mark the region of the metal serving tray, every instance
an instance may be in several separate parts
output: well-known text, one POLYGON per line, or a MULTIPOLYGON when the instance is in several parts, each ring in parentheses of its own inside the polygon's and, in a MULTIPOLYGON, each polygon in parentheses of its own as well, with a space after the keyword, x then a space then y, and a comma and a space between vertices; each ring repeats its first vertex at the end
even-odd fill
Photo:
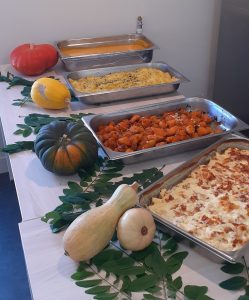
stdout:
POLYGON ((117 35, 105 37, 84 38, 78 39, 72 39, 60 41, 57 42, 56 45, 59 55, 66 69, 66 70, 70 71, 111 66, 119 65, 134 64, 149 62, 152 60, 153 50, 158 48, 153 42, 143 35, 139 34, 125 34, 123 35, 117 35), (78 47, 87 48, 100 46, 105 45, 127 45, 135 43, 137 41, 143 41, 146 45, 145 49, 139 50, 119 52, 114 52, 102 54, 95 54, 75 56, 71 57, 63 55, 62 50, 61 52, 62 47, 74 48, 78 47))
POLYGON ((132 65, 120 66, 104 68, 85 70, 68 73, 63 74, 66 81, 75 96, 76 97, 84 102, 91 104, 95 104, 118 101, 121 100, 155 95, 164 94, 176 91, 179 87, 180 83, 189 81, 187 78, 164 62, 147 63, 132 65), (176 82, 172 83, 154 85, 139 87, 135 87, 127 89, 122 89, 109 91, 105 91, 93 93, 85 93, 79 92, 73 88, 69 80, 69 78, 76 80, 83 77, 92 76, 102 76, 111 73, 134 70, 141 67, 146 68, 154 68, 159 69, 164 72, 168 72, 179 79, 176 82))
MULTIPOLYGON (((175 169, 159 180, 140 192, 139 197, 138 206, 146 207, 151 203, 151 199, 159 194, 159 191, 163 188, 170 188, 185 179, 191 172, 193 170, 201 164, 207 163, 214 155, 217 151, 221 152, 230 147, 236 147, 249 150, 249 140, 245 138, 241 138, 237 134, 229 137, 225 137, 209 147, 193 158, 175 169)), ((169 221, 152 212, 153 217, 157 222, 162 230, 168 231, 177 237, 186 238, 192 247, 195 246, 200 246, 201 248, 198 247, 198 253, 200 248, 203 254, 207 254, 211 258, 217 257, 224 260, 234 263, 244 254, 249 250, 249 243, 248 243, 238 250, 234 251, 222 251, 216 248, 202 240, 192 235, 169 221)))
POLYGON ((93 134, 98 142, 104 150, 108 158, 112 160, 116 160, 121 159, 126 164, 131 164, 150 159, 152 159, 194 150, 208 146, 216 141, 231 131, 237 131, 244 130, 249 128, 247 124, 240 120, 212 101, 205 99, 195 97, 197 98, 185 98, 177 100, 169 101, 162 103, 157 103, 124 111, 101 115, 92 115, 83 117, 83 121, 85 124, 93 134), (175 110, 182 108, 187 108, 190 110, 201 110, 207 113, 218 121, 220 122, 220 127, 225 131, 218 134, 212 134, 179 142, 132 152, 128 153, 124 152, 116 152, 104 146, 103 145, 96 134, 97 129, 99 125, 105 125, 112 121, 115 123, 123 119, 129 118, 134 114, 138 114, 142 116, 153 115, 161 115, 163 112, 175 110))

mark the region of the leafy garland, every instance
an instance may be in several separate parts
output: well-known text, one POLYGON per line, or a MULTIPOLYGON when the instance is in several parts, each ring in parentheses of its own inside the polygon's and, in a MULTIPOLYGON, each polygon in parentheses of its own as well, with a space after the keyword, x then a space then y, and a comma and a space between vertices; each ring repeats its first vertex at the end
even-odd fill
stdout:
POLYGON ((234 276, 229 279, 226 280, 219 283, 219 286, 227 290, 235 291, 239 290, 244 289, 245 294, 240 296, 239 296, 238 300, 249 300, 249 269, 246 263, 246 261, 244 257, 243 258, 243 263, 229 264, 231 263, 225 263, 221 268, 222 271, 228 274, 236 275, 241 274, 244 272, 246 273, 247 277, 243 276, 234 276))
MULTIPOLYGON (((2 75, 0 71, 0 82, 4 82, 8 83, 8 85, 7 89, 9 89, 15 86, 24 86, 24 87, 21 92, 21 94, 23 97, 24 98, 14 99, 12 105, 22 107, 24 104, 33 102, 30 95, 32 84, 33 86, 34 81, 25 79, 19 76, 14 75, 8 71, 6 75, 2 75)), ((78 99, 73 95, 71 90, 70 89, 71 97, 71 102, 76 101, 78 101, 78 99)), ((56 78, 53 76, 48 76, 48 78, 56 78)))
POLYGON ((198 299, 203 300, 213 299, 206 295, 207 287, 191 285, 186 286, 181 290, 183 285, 181 275, 173 279, 173 274, 179 270, 184 260, 188 255, 187 251, 177 252, 177 243, 168 235, 162 232, 157 231, 155 237, 154 242, 144 250, 135 252, 128 252, 121 248, 117 242, 111 242, 109 246, 93 258, 88 262, 81 262, 77 270, 71 277, 77 286, 85 288, 85 293, 94 295, 94 299, 132 299, 135 293, 143 293, 143 299, 160 300, 171 298, 175 300, 178 292, 184 295, 190 300, 198 299))

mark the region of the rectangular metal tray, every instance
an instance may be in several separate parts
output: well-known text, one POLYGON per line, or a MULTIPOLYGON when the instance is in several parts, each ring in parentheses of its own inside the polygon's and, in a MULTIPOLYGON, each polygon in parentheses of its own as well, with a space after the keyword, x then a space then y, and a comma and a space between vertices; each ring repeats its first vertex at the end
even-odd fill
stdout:
POLYGON ((118 101, 126 99, 135 98, 169 93, 177 90, 180 84, 180 83, 189 81, 187 78, 164 62, 152 62, 150 63, 111 67, 77 71, 69 73, 64 73, 63 75, 68 85, 76 97, 86 103, 91 104, 95 104, 118 101), (69 80, 69 78, 76 80, 83 77, 90 76, 102 76, 111 73, 134 70, 141 67, 146 68, 155 68, 160 70, 164 72, 169 72, 173 76, 177 77, 179 79, 173 83, 153 85, 140 87, 135 87, 127 89, 122 89, 109 91, 105 91, 93 93, 85 93, 79 92, 73 88, 69 80))
MULTIPOLYGON (((230 147, 237 147, 243 149, 249 149, 249 139, 234 135, 229 137, 225 137, 198 154, 197 156, 181 165, 142 191, 139 195, 138 207, 139 206, 145 207, 149 205, 152 198, 157 195, 162 188, 170 188, 184 179, 199 165, 207 163, 216 151, 221 152, 230 147)), ((249 250, 249 243, 248 243, 238 250, 234 251, 222 251, 194 236, 177 226, 156 214, 152 212, 153 217, 158 223, 161 230, 168 231, 177 237, 185 238, 189 242, 191 246, 200 246, 204 253, 213 259, 215 257, 234 263, 244 254, 249 250)))
POLYGON ((108 158, 112 160, 116 160, 121 159, 123 163, 128 164, 136 163, 141 161, 163 157, 188 151, 191 151, 206 147, 213 143, 225 135, 232 131, 238 131, 248 129, 249 126, 215 103, 207 99, 195 97, 196 98, 185 98, 177 100, 169 101, 162 103, 153 103, 155 104, 135 108, 129 110, 101 115, 92 115, 83 117, 83 121, 85 124, 93 134, 98 142, 104 150, 108 158), (132 152, 128 153, 124 152, 116 152, 104 146, 103 145, 96 134, 96 131, 99 125, 105 125, 112 121, 116 123, 121 120, 129 118, 134 114, 138 114, 142 116, 153 115, 161 115, 163 112, 175 110, 181 108, 187 108, 191 110, 200 110, 205 112, 220 122, 220 125, 224 132, 217 134, 212 134, 179 142, 132 152))
POLYGON ((61 60, 65 66, 66 70, 71 71, 94 68, 113 66, 118 65, 135 64, 149 62, 152 60, 154 50, 159 48, 150 40, 142 34, 125 34, 123 35, 118 35, 103 37, 86 38, 76 39, 70 39, 56 42, 56 47, 59 54, 61 60), (85 48, 101 46, 102 45, 110 45, 131 44, 141 40, 147 44, 148 46, 141 50, 128 51, 120 52, 114 52, 102 54, 95 54, 75 56, 71 57, 63 55, 61 48, 64 47, 72 48, 79 47, 85 48))

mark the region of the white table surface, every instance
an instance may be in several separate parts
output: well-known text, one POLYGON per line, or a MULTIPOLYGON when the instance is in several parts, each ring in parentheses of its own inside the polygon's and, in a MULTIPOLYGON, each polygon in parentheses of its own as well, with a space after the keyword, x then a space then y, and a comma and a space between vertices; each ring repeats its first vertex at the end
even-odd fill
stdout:
MULTIPOLYGON (((69 277, 76 271, 77 265, 69 258, 64 255, 62 240, 63 233, 53 234, 50 232, 46 223, 40 221, 40 219, 30 220, 31 221, 22 222, 19 226, 24 252, 28 272, 33 296, 35 300, 85 300, 92 299, 90 295, 84 294, 83 289, 75 285, 74 281, 69 277)), ((231 277, 231 276, 220 271, 221 264, 206 258, 188 247, 181 245, 179 251, 188 251, 189 253, 182 266, 178 272, 174 274, 174 278, 181 275, 184 286, 190 284, 204 286, 208 286, 208 295, 217 300, 236 300, 242 292, 229 292, 219 287, 218 283, 231 277)), ((135 293, 133 299, 141 299, 135 293)), ((247 261, 249 260, 249 256, 247 253, 247 261)))
MULTIPOLYGON (((30 151, 23 152, 14 154, 9 157, 15 183, 22 219, 24 221, 40 217, 52 210, 61 203, 58 198, 62 193, 63 188, 66 187, 69 180, 76 180, 77 176, 64 177, 53 174, 44 169, 36 155, 30 151)), ((23 88, 23 86, 12 87, 11 89, 5 89, 8 85, 0 81, 0 117, 2 125, 6 144, 10 144, 18 141, 35 139, 34 135, 24 138, 20 135, 14 135, 13 132, 18 129, 16 124, 23 123, 23 118, 31 113, 40 113, 49 114, 52 116, 65 116, 71 113, 87 112, 100 113, 104 113, 124 110, 129 107, 133 107, 152 104, 156 102, 163 102, 181 98, 184 96, 176 94, 161 98, 156 99, 136 100, 117 102, 113 105, 90 106, 86 105, 81 102, 71 102, 69 109, 59 110, 46 110, 38 107, 34 104, 30 103, 21 107, 17 107, 12 105, 14 99, 20 98, 20 92, 23 88)), ((8 64, 0 67, 0 71, 4 74, 9 70, 14 73, 8 64)), ((48 73, 62 79, 56 72, 48 73)), ((184 157, 179 157, 181 162, 184 157)))
MULTIPOLYGON (((19 226, 32 295, 35 300, 68 300, 93 299, 90 295, 84 294, 83 289, 76 286, 70 276, 76 271, 76 265, 70 258, 63 256, 62 237, 63 233, 52 234, 48 225, 40 220, 41 216, 52 210, 61 203, 57 197, 62 194, 63 188, 67 187, 67 182, 77 180, 77 176, 63 177, 57 176, 45 170, 34 153, 27 151, 9 156, 22 216, 22 222, 19 226)), ((29 104, 21 108, 11 105, 13 99, 19 98, 22 87, 14 87, 7 90, 7 83, 0 83, 0 114, 5 140, 7 144, 25 139, 21 136, 13 135, 17 123, 23 123, 22 118, 30 113, 45 113, 58 116, 82 112, 112 112, 146 104, 183 98, 177 94, 162 98, 120 102, 113 105, 89 106, 75 102, 68 109, 61 111, 49 111, 38 108, 33 104, 29 104)), ((181 247, 189 252, 189 256, 185 259, 182 267, 176 274, 182 276, 184 285, 191 284, 209 286, 208 295, 216 299, 236 300, 240 293, 227 291, 220 288, 217 283, 230 277, 219 270, 221 265, 209 260, 189 248, 181 247)), ((149 167, 160 167, 165 164, 164 173, 168 172, 194 155, 194 151, 183 154, 154 160, 134 165, 130 165, 125 168, 124 174, 130 174, 149 167)), ((13 71, 8 64, 0 67, 0 71, 4 73, 8 70, 13 71)), ((24 140, 35 140, 33 135, 24 140)), ((56 73, 48 73, 56 76, 61 77, 56 73)))

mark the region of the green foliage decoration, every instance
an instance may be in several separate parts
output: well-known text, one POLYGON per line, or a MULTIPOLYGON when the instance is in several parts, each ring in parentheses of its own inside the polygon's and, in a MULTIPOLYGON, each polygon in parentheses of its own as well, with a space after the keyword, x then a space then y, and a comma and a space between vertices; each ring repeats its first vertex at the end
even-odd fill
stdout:
POLYGON ((245 257, 242 257, 242 262, 244 263, 238 263, 232 264, 227 262, 221 267, 221 271, 222 271, 228 274, 235 275, 236 273, 236 276, 234 276, 226 280, 219 283, 219 286, 224 289, 232 291, 244 290, 244 295, 239 296, 238 300, 249 300, 249 269, 246 262, 245 257))

